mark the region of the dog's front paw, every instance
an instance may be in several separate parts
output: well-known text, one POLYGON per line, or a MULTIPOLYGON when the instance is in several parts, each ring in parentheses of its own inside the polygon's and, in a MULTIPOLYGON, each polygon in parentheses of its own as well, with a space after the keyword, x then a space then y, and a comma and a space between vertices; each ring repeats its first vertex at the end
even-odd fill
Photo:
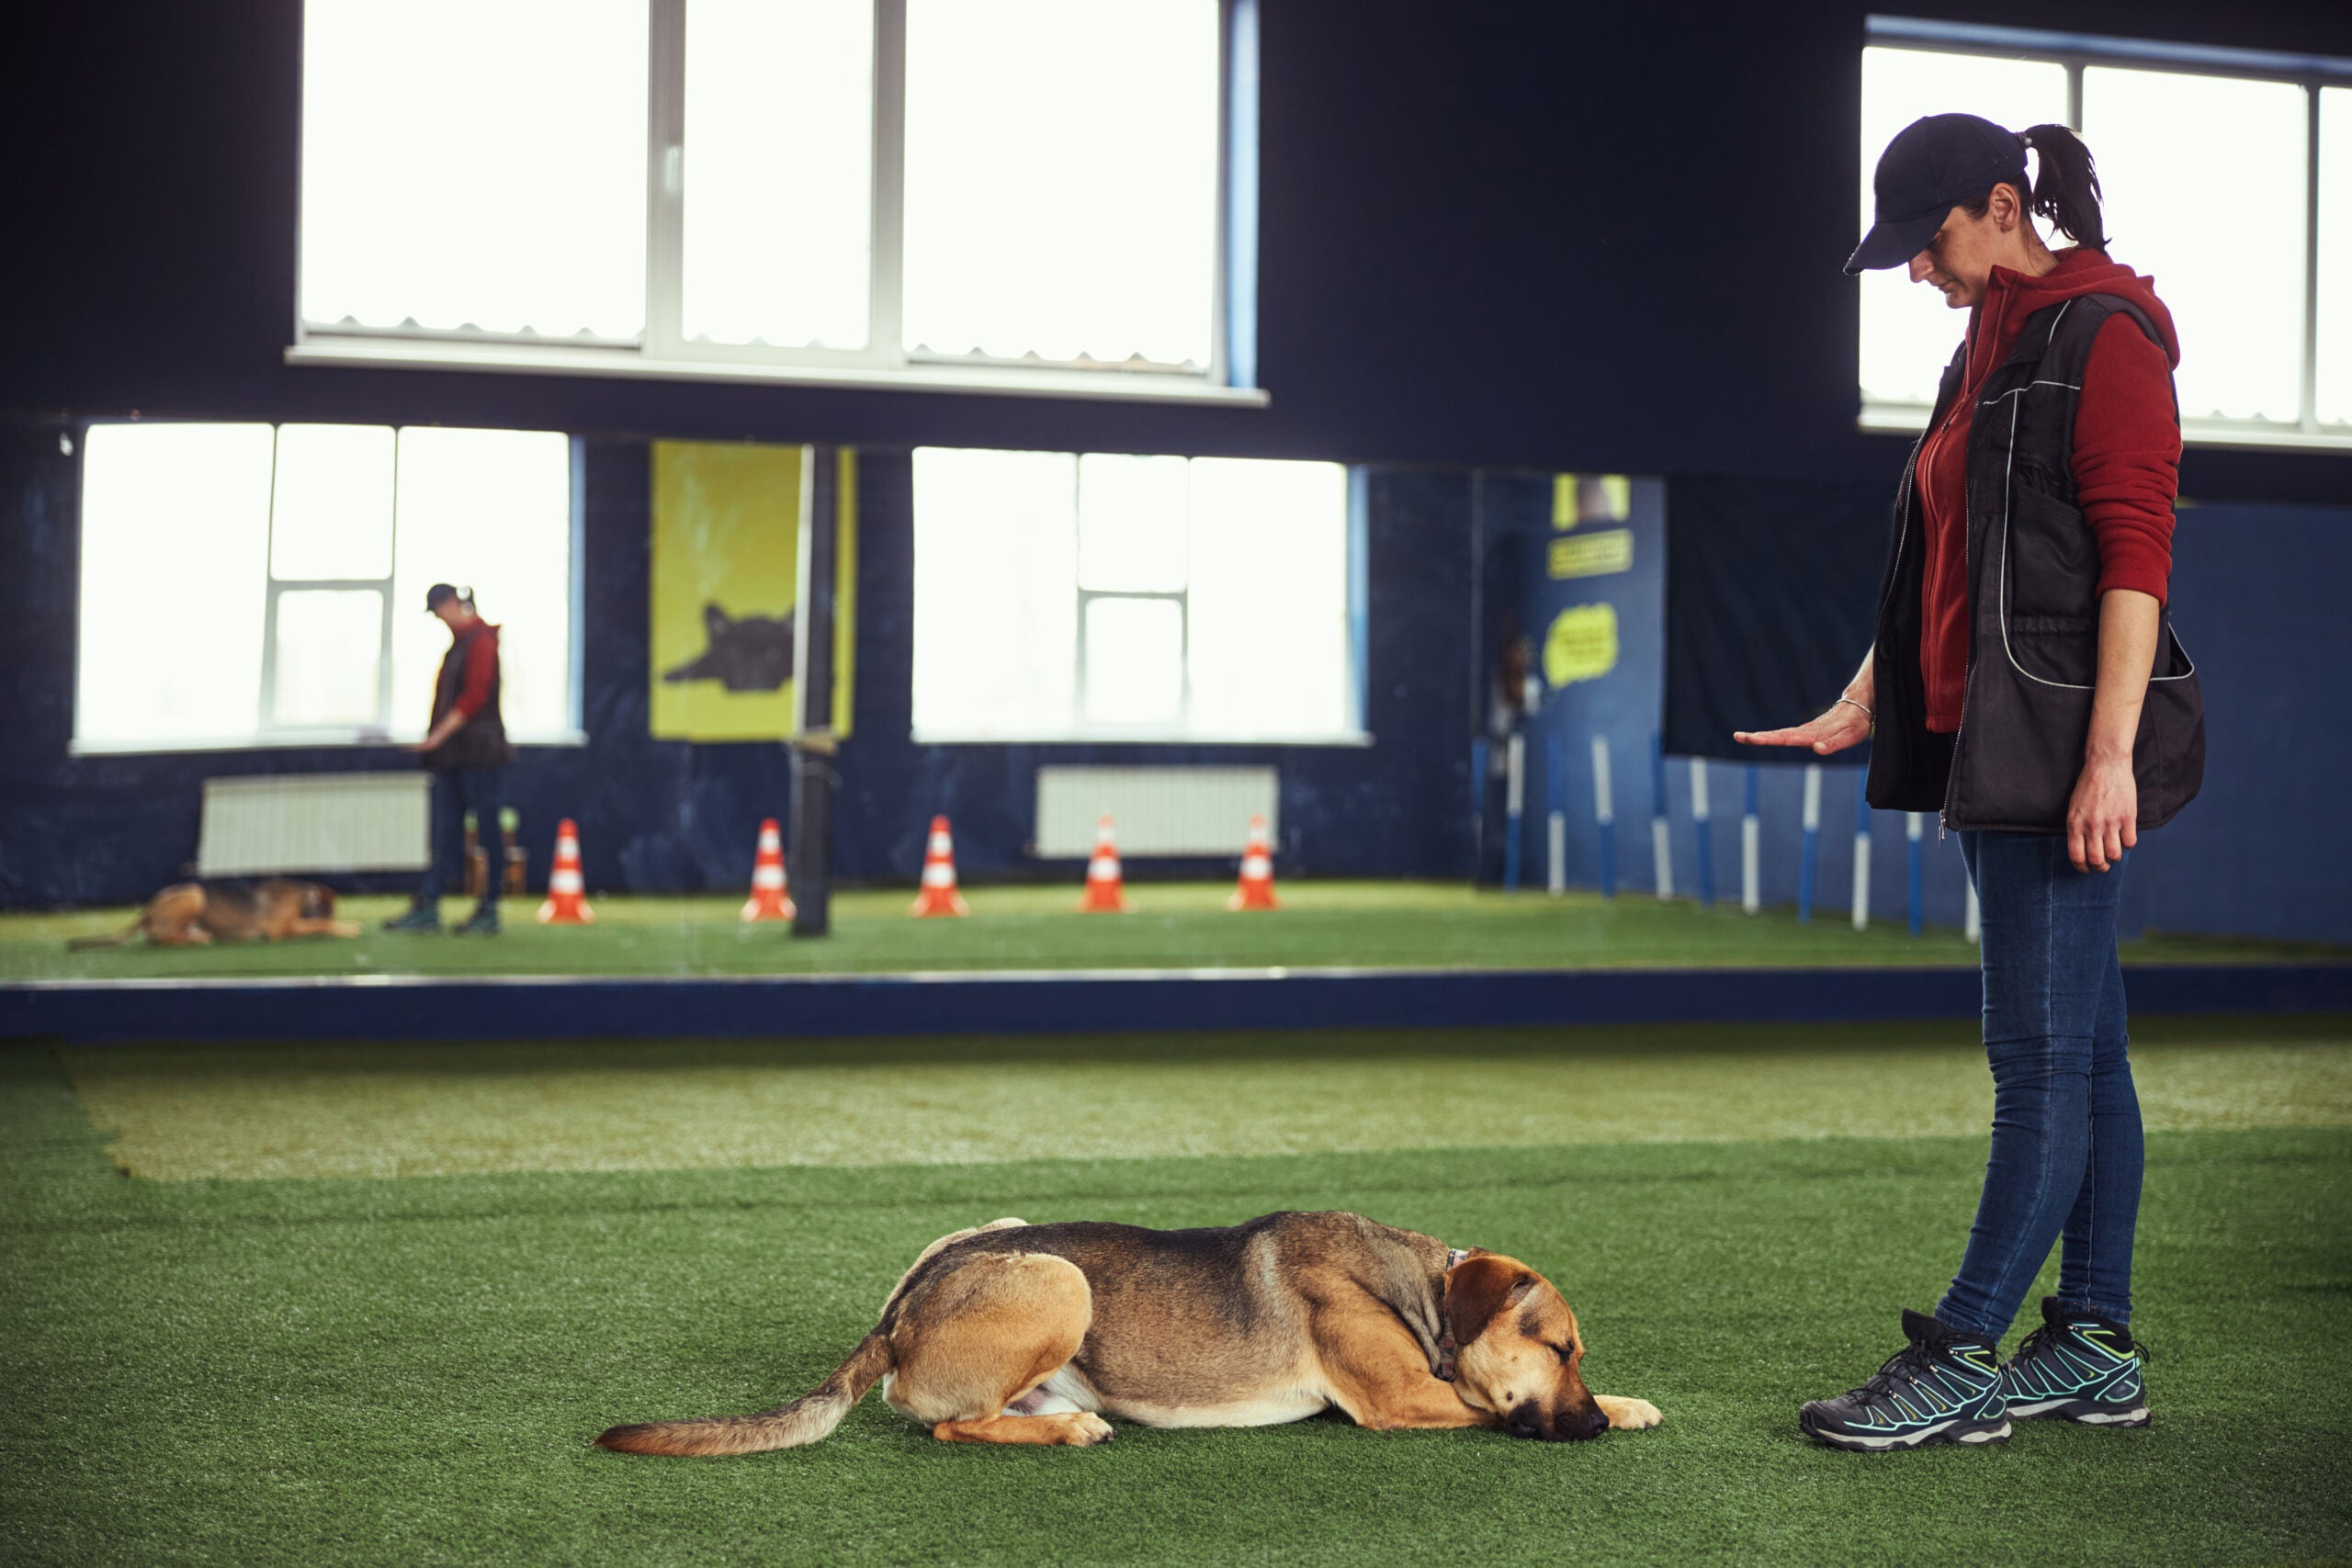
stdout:
POLYGON ((1063 1422, 1065 1434, 1062 1441, 1069 1446, 1091 1446, 1112 1440, 1115 1436, 1115 1430, 1109 1422, 1095 1414, 1080 1412, 1050 1418, 1063 1422))
POLYGON ((1596 1402, 1608 1416, 1612 1429, 1632 1430, 1656 1427, 1663 1421, 1662 1414, 1655 1404, 1642 1399, 1596 1395, 1596 1402))

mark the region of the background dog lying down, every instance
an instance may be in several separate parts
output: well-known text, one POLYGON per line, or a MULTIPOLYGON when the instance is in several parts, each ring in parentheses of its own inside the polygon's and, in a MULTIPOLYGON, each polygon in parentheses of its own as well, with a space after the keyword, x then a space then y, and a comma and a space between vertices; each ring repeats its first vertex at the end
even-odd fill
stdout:
POLYGON ((130 925, 110 935, 73 939, 68 948, 84 949, 125 944, 141 934, 158 945, 204 944, 217 940, 275 940, 314 935, 356 938, 361 931, 356 922, 334 919, 334 894, 318 882, 271 877, 256 884, 189 882, 167 886, 151 898, 130 925))
POLYGON ((888 1403, 944 1440, 1084 1446, 1112 1438, 1106 1415, 1153 1426, 1252 1426, 1291 1421, 1335 1407, 1369 1428, 1500 1426, 1517 1436, 1564 1440, 1657 1425, 1661 1415, 1645 1401, 1591 1394, 1579 1375, 1586 1348, 1574 1314, 1556 1289, 1526 1264, 1341 1213, 1278 1213, 1229 1227, 1166 1232, 1094 1221, 1037 1225, 1009 1218, 933 1242, 889 1294, 877 1325, 815 1392, 759 1415, 611 1427, 596 1440, 616 1451, 685 1455, 743 1453, 818 1441, 878 1382, 888 1403))

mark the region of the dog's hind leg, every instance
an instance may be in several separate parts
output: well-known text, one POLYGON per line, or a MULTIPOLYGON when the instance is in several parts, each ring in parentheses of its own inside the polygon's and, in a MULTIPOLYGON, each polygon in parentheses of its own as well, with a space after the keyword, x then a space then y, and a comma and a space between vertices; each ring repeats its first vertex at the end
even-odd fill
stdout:
POLYGON ((212 941, 212 932, 201 923, 209 902, 203 888, 189 883, 164 889, 150 901, 142 918, 148 937, 155 945, 169 946, 208 944, 212 941))
POLYGON ((1010 1415, 1004 1413, 1061 1370, 1078 1351, 1091 1320, 1091 1292, 1083 1273, 1066 1258, 1045 1254, 989 1253, 973 1258, 937 1280, 910 1305, 891 1332, 894 1371, 886 1397, 901 1413, 932 1426, 933 1436, 944 1441, 1084 1446, 1108 1440, 1114 1430, 1101 1416, 1084 1411, 1010 1415))

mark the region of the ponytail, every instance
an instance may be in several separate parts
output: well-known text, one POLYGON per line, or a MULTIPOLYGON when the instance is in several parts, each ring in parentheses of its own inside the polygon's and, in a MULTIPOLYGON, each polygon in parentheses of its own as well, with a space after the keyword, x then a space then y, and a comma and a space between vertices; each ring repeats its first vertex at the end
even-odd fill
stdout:
POLYGON ((2027 203, 2032 212, 2047 218, 2058 229, 2088 249, 2105 252, 2108 243, 2103 224, 2101 187, 2089 149, 2071 129, 2062 125, 2042 123, 2019 133, 2018 140, 2040 154, 2040 172, 2027 203))

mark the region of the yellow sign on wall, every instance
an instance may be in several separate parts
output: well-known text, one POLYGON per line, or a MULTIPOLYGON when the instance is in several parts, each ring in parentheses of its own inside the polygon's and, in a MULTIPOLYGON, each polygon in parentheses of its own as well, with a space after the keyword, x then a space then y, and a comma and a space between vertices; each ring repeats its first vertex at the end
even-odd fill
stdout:
POLYGON ((1554 476, 1552 523, 1555 531, 1567 531, 1585 522, 1601 521, 1624 522, 1630 514, 1631 481, 1629 475, 1558 473, 1554 476))
POLYGON ((1553 539, 1547 554, 1547 574, 1553 581, 1625 572, 1633 566, 1633 533, 1622 528, 1553 539))
MULTIPOLYGON (((795 624, 805 448, 796 446, 656 442, 652 450, 650 644, 650 732, 658 739, 700 741, 781 741, 795 733, 795 624)), ((855 637, 856 467, 854 451, 836 455, 837 556, 832 728, 839 737, 849 733, 855 637)))
POLYGON ((1614 605, 1604 602, 1571 607, 1555 617, 1545 636, 1543 655, 1544 677, 1553 687, 1561 688, 1577 682, 1596 679, 1614 669, 1619 660, 1618 621, 1614 605))

